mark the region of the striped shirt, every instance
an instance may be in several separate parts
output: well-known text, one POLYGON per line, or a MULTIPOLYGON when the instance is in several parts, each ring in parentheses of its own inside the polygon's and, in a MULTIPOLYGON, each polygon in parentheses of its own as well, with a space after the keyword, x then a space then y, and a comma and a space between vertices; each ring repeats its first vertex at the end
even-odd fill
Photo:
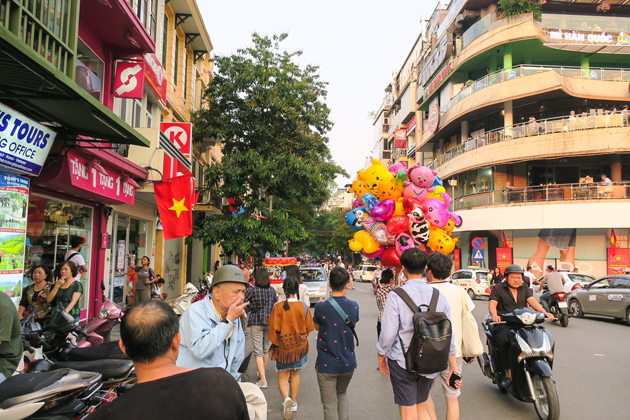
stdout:
POLYGON ((384 308, 389 292, 396 288, 395 282, 392 282, 391 284, 380 286, 376 296, 376 300, 377 306, 379 310, 378 322, 381 322, 384 308))

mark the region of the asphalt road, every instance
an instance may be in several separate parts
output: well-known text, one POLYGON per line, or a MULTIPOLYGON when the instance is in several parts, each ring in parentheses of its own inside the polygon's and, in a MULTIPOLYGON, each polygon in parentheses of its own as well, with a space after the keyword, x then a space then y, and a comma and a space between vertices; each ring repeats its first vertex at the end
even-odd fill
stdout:
MULTIPOLYGON (((630 390, 630 365, 626 359, 630 346, 630 327, 625 322, 593 317, 580 319, 573 318, 566 329, 555 323, 545 323, 556 340, 554 375, 561 406, 561 418, 575 420, 630 419, 630 403, 626 399, 630 390)), ((359 364, 349 388, 350 412, 353 419, 383 419, 398 418, 398 409, 393 400, 393 394, 389 377, 381 375, 376 369, 376 327, 377 309, 374 296, 368 283, 355 283, 356 290, 350 290, 347 296, 360 304, 360 321, 357 326, 360 344, 356 351, 359 364)), ((461 419, 537 419, 533 404, 522 403, 501 392, 481 372, 477 365, 464 366, 462 395, 460 401, 461 419)), ((300 393, 298 399, 299 408, 293 419, 324 419, 314 367, 316 352, 316 331, 310 335, 311 349, 307 366, 302 369, 300 393)), ((277 375, 274 362, 270 361, 267 371, 269 388, 264 390, 268 403, 268 419, 273 420, 282 419, 281 399, 277 386, 277 375)), ((439 419, 445 419, 445 402, 440 386, 434 386, 432 393, 439 419)), ((487 312, 487 300, 476 300, 475 316, 480 321, 487 312)), ((252 363, 245 379, 249 378, 256 382, 256 365, 252 363)))

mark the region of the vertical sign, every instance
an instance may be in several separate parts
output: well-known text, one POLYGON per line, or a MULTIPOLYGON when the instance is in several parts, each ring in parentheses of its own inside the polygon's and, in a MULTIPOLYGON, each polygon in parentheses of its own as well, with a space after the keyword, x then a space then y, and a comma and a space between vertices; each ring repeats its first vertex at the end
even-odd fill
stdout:
POLYGON ((0 174, 0 291, 8 295, 17 307, 21 298, 24 276, 24 258, 26 243, 26 233, 29 190, 30 184, 28 178, 14 175, 0 174))
POLYGON ((607 275, 621 274, 625 274, 624 271, 625 269, 630 268, 630 249, 618 248, 614 250, 612 248, 608 248, 607 253, 607 268, 608 266, 607 275))
POLYGON ((125 240, 119 240, 118 242, 117 259, 117 271, 123 271, 125 266, 124 262, 125 256, 125 240))
POLYGON ((502 274, 508 266, 512 264, 513 259, 512 248, 508 247, 503 248, 496 248, 496 254, 497 264, 502 274))
POLYGON ((407 133, 405 129, 396 129, 395 132, 394 143, 394 147, 399 148, 406 148, 407 138, 407 133))

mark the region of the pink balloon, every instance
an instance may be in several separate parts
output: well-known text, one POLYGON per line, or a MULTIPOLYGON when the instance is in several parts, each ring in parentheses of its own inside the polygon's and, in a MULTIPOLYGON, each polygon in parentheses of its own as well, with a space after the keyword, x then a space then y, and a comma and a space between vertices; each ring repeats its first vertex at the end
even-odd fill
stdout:
POLYGON ((371 211, 371 216, 374 220, 381 221, 386 221, 394 214, 395 208, 395 201, 392 199, 389 199, 382 201, 375 205, 371 211))
POLYGON ((395 248, 399 258, 405 250, 409 249, 417 247, 413 238, 407 233, 400 233, 395 240, 395 248))
POLYGON ((376 258, 380 257, 383 253, 385 249, 385 248, 380 247, 376 252, 372 253, 369 254, 364 252, 363 255, 367 257, 368 258, 376 258))
POLYGON ((364 204, 360 198, 356 198, 353 203, 353 207, 356 208, 362 207, 364 204))

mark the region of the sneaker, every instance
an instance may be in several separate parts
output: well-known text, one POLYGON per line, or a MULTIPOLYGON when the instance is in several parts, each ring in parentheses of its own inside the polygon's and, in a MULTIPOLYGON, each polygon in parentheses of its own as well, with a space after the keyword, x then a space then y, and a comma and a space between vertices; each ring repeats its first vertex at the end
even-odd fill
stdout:
POLYGON ((292 401, 290 397, 286 397, 283 403, 283 408, 284 420, 288 420, 292 419, 293 414, 292 409, 292 401))
POLYGON ((291 411, 294 412, 296 412, 298 410, 298 406, 297 402, 293 402, 291 407, 291 411))
POLYGON ((259 380, 256 384, 259 388, 264 389, 268 388, 267 381, 265 381, 259 380))

